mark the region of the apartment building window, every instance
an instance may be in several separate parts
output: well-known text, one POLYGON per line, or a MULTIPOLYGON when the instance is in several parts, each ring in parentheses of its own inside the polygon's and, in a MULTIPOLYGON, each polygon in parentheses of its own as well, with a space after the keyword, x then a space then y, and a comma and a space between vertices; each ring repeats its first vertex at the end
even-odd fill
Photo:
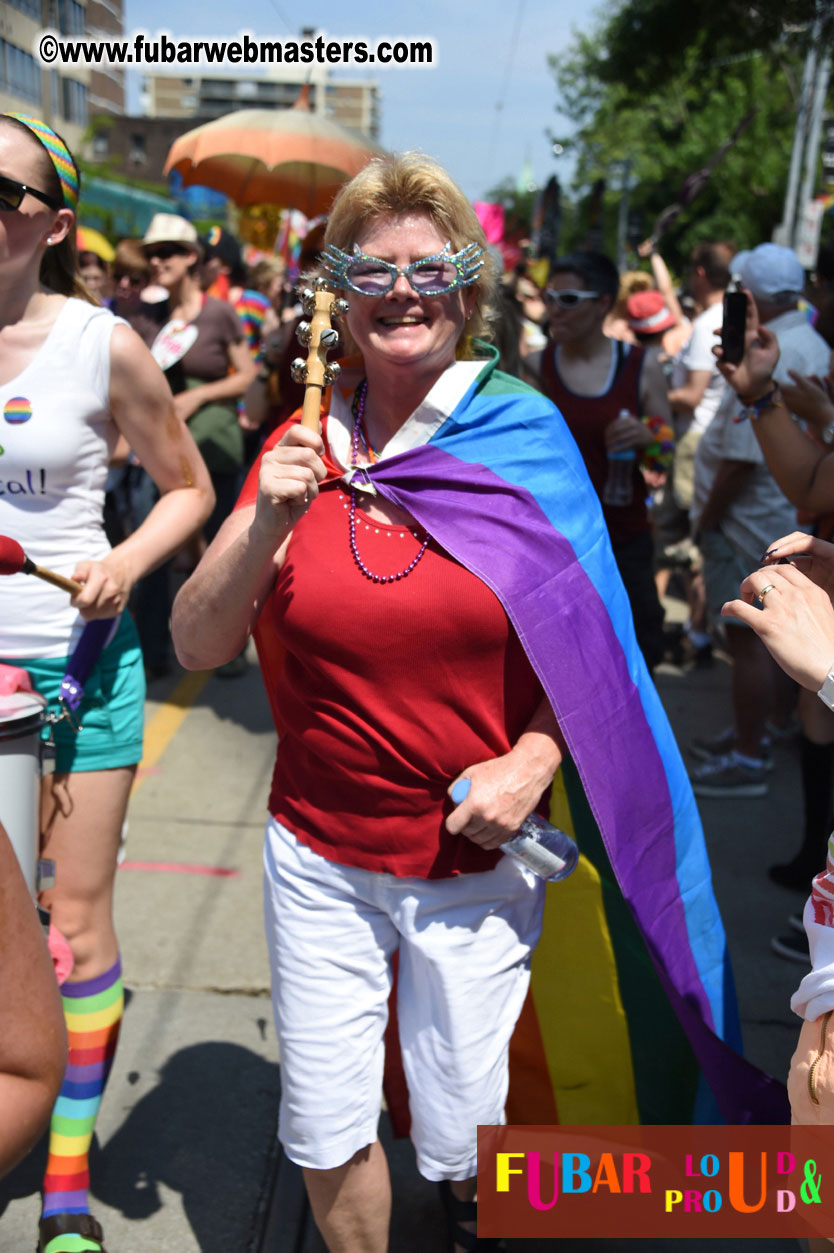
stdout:
POLYGON ((83 36, 86 32, 86 17, 85 8, 75 0, 58 0, 58 17, 59 29, 62 34, 83 36))
POLYGON ((130 147, 129 158, 132 165, 140 165, 145 164, 147 160, 146 135, 144 132, 133 132, 130 136, 130 147))
POLYGON ((41 70, 35 58, 10 42, 0 38, 0 85, 12 94, 38 104, 41 100, 41 70))
POLYGON ((12 7, 25 14, 40 21, 42 18, 41 4, 40 0, 8 0, 12 7))
POLYGON ((69 78, 63 78, 61 82, 62 96, 62 115, 68 121, 84 125, 88 122, 88 108, 87 89, 86 85, 69 78))

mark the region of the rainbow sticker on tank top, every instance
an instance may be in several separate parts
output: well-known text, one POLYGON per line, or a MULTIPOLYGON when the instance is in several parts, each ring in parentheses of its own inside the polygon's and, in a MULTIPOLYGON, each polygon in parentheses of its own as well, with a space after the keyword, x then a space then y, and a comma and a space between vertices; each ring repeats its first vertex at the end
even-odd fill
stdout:
POLYGON ((31 401, 24 397, 13 397, 6 402, 3 409, 3 415, 6 422, 13 425, 21 424, 27 422, 32 416, 32 408, 31 401))

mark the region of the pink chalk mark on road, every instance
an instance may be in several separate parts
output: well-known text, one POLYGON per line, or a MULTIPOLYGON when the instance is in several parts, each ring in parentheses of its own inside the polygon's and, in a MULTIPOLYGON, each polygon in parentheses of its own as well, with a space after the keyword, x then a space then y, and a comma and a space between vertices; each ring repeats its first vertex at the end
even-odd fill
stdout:
POLYGON ((141 870, 168 873, 177 873, 218 877, 238 877, 242 873, 238 870, 226 867, 217 867, 199 864, 180 863, 156 861, 125 860, 119 867, 120 870, 141 870))

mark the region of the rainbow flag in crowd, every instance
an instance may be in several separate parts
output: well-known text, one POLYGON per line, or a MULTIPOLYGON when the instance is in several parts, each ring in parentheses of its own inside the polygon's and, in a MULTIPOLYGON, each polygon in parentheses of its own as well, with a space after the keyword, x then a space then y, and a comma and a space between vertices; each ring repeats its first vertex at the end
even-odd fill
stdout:
MULTIPOLYGON (((788 1122, 786 1090, 742 1058, 734 985, 697 807, 673 734, 636 642, 628 599, 615 564, 603 518, 578 451, 560 415, 543 396, 495 369, 491 360, 428 443, 375 463, 367 472, 378 492, 413 516, 446 550, 494 591, 507 613, 553 706, 570 753, 553 786, 553 821, 574 833, 582 855, 578 869, 569 880, 549 886, 543 937, 534 958, 530 995, 513 1040, 508 1121, 543 1123, 788 1122)), ((395 1059, 388 1059, 386 1094, 396 1127, 402 1131, 405 1115, 395 1059)))

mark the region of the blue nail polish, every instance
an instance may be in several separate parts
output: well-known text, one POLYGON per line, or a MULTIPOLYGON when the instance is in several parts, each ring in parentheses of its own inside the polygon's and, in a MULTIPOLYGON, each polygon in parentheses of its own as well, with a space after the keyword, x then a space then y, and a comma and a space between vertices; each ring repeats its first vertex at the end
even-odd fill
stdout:
POLYGON ((452 790, 451 795, 451 799, 456 805, 461 803, 468 795, 471 788, 471 779, 464 778, 457 781, 452 790))

